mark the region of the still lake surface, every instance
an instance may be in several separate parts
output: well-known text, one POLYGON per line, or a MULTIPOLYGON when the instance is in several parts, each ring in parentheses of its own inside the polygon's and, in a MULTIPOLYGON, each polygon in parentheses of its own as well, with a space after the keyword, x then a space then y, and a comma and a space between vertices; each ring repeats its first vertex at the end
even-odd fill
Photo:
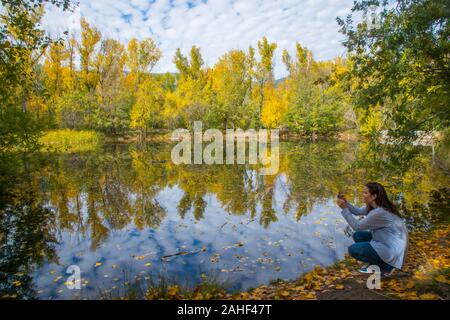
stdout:
POLYGON ((243 290, 279 279, 294 279, 318 265, 328 266, 343 258, 351 241, 350 232, 334 200, 338 191, 343 191, 351 202, 361 206, 360 195, 364 184, 372 179, 385 184, 391 196, 399 202, 410 229, 429 227, 448 213, 449 178, 429 147, 420 148, 412 160, 386 159, 363 143, 323 141, 319 142, 281 142, 280 147, 280 164, 278 175, 263 176, 258 167, 249 165, 175 165, 170 161, 171 144, 123 145, 106 145, 97 150, 82 153, 15 155, 1 160, 0 263, 0 293, 5 297, 48 299, 76 299, 121 296, 130 285, 145 288, 145 283, 163 277, 187 287, 209 279, 225 284, 229 291, 243 290), (81 269, 81 290, 69 290, 65 283, 69 275, 66 271, 73 264, 81 269))

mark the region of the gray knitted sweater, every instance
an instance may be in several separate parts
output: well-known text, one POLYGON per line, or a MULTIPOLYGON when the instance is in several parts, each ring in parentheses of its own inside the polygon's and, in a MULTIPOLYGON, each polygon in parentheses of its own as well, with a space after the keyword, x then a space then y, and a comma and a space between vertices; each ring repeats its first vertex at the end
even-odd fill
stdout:
POLYGON ((403 219, 381 207, 378 207, 367 213, 367 206, 358 208, 347 202, 348 207, 343 209, 341 213, 345 219, 355 231, 364 230, 369 230, 372 234, 372 239, 370 243, 383 261, 392 266, 398 269, 402 268, 407 249, 408 237, 408 233, 405 225, 403 219), (352 215, 365 216, 362 220, 358 220, 352 215))

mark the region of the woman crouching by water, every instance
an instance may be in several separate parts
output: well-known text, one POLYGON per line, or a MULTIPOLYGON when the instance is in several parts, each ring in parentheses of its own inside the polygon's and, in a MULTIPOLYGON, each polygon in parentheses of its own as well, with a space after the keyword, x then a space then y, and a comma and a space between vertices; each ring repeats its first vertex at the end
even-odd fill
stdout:
POLYGON ((365 185, 363 191, 363 195, 365 206, 358 208, 349 203, 343 195, 339 194, 337 201, 338 206, 343 209, 341 213, 350 226, 355 230, 353 237, 355 243, 348 248, 350 256, 369 265, 358 270, 363 273, 371 272, 367 268, 371 265, 375 265, 379 266, 382 276, 387 276, 394 268, 401 269, 406 255, 408 240, 408 235, 404 222, 399 213, 396 207, 388 198, 384 188, 380 183, 372 182, 365 185), (362 220, 358 220, 352 215, 365 216, 362 220))

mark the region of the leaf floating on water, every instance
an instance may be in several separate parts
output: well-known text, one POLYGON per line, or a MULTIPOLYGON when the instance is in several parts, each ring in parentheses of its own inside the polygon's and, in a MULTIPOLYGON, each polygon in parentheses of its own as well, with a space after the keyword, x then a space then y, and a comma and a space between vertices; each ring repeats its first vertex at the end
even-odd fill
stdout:
POLYGON ((221 249, 226 250, 233 248, 245 246, 243 245, 245 244, 239 241, 234 245, 226 246, 221 249))
POLYGON ((245 260, 247 258, 243 255, 237 254, 232 255, 241 262, 245 260))
POLYGON ((278 267, 275 267, 275 271, 277 272, 281 271, 281 267, 280 266, 276 266, 278 267))
POLYGON ((245 270, 240 266, 237 266, 237 267, 227 270, 227 272, 241 272, 245 270))
POLYGON ((271 258, 257 258, 255 262, 263 264, 271 264, 273 263, 273 259, 271 258))
POLYGON ((212 255, 210 259, 210 260, 212 263, 216 263, 218 262, 220 258, 220 254, 218 253, 216 253, 212 255))
POLYGON ((148 263, 147 263, 143 266, 150 267, 152 265, 149 261, 148 263))
POLYGON ((23 284, 19 281, 14 281, 13 284, 15 287, 19 287, 23 284))
POLYGON ((102 262, 96 262, 94 266, 96 267, 100 267, 102 264, 102 262))
POLYGON ((142 255, 133 255, 132 257, 137 260, 142 260, 149 256, 153 254, 155 254, 155 252, 149 252, 147 253, 146 253, 142 255))
POLYGON ((116 264, 112 264, 112 268, 115 269, 117 268, 117 265, 116 264))

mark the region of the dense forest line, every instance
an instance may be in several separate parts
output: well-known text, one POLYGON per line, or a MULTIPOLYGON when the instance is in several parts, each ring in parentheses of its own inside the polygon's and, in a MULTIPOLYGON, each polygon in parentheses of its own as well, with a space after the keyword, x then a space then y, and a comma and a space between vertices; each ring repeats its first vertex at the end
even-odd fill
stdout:
MULTIPOLYGON (((163 54, 153 39, 131 40, 126 44, 110 38, 104 38, 98 29, 81 19, 81 35, 67 33, 60 39, 50 39, 40 25, 44 12, 44 5, 57 5, 63 10, 73 10, 73 4, 69 1, 2 0, 1 27, 1 127, 2 147, 33 144, 38 132, 46 129, 67 128, 79 130, 94 130, 110 136, 138 135, 143 139, 150 130, 189 128, 195 120, 201 120, 210 128, 280 128, 308 136, 324 135, 333 136, 342 131, 355 128, 363 135, 374 135, 387 128, 393 136, 414 136, 419 130, 434 131, 447 128, 449 121, 449 50, 448 5, 445 1, 413 0, 394 1, 398 5, 392 9, 388 1, 374 1, 383 7, 381 25, 374 30, 366 20, 356 24, 350 14, 345 20, 338 18, 342 33, 346 36, 347 56, 326 61, 316 61, 311 51, 300 43, 296 43, 296 52, 292 55, 285 49, 282 54, 283 62, 290 75, 278 82, 274 77, 274 53, 281 48, 264 37, 257 44, 257 48, 249 46, 248 50, 231 50, 220 57, 213 67, 205 67, 200 47, 193 46, 189 53, 182 53, 179 48, 173 58, 178 73, 156 74, 152 72, 163 54)), ((364 1, 355 3, 354 10, 367 14, 370 4, 364 1)))
MULTIPOLYGON (((23 110, 33 113, 40 122, 51 128, 89 129, 99 131, 109 135, 124 135, 135 129, 143 135, 150 129, 163 129, 188 128, 194 120, 202 120, 207 126, 217 128, 243 128, 256 127, 277 128, 281 126, 308 134, 331 134, 353 125, 344 121, 344 115, 352 111, 348 97, 341 85, 339 77, 345 71, 346 61, 339 59, 323 62, 315 61, 310 51, 297 42, 296 56, 292 59, 287 51, 283 51, 283 59, 291 75, 275 86, 273 58, 277 45, 264 38, 258 42, 259 61, 254 48, 250 47, 247 52, 240 50, 232 50, 224 54, 212 68, 205 68, 200 49, 194 46, 187 56, 178 49, 173 59, 179 73, 151 74, 163 54, 151 38, 140 41, 133 39, 126 45, 114 39, 102 39, 101 32, 82 19, 80 41, 70 34, 67 39, 49 44, 42 56, 32 67, 33 90, 21 93, 23 100, 23 110)), ((33 19, 38 22, 44 11, 39 11, 33 19)))

